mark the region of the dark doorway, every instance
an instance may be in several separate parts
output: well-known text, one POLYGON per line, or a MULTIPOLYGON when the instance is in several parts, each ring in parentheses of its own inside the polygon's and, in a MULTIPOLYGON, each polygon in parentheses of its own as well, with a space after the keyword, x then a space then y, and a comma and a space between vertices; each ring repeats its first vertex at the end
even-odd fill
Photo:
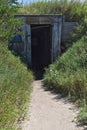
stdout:
POLYGON ((31 49, 32 61, 32 65, 33 69, 37 70, 41 70, 46 67, 51 63, 51 54, 52 42, 52 38, 51 25, 31 25, 31 49))

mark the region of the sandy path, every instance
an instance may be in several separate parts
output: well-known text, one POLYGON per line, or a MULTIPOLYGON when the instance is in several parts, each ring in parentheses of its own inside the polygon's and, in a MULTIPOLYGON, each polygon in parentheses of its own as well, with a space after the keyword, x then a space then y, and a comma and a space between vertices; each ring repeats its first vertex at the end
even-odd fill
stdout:
POLYGON ((83 128, 79 127, 77 127, 76 123, 74 121, 76 116, 78 112, 72 103, 70 103, 64 98, 58 98, 61 96, 59 96, 48 91, 45 91, 43 87, 42 86, 42 82, 40 80, 34 81, 33 85, 34 87, 34 89, 32 94, 31 105, 29 111, 28 117, 22 124, 22 130, 83 130, 83 128))

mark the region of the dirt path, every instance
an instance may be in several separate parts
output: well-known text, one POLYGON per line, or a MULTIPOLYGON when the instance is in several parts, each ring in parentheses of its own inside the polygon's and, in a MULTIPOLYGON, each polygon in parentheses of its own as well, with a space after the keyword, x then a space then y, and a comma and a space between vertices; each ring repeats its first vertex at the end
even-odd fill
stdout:
POLYGON ((77 126, 75 122, 74 121, 76 116, 78 112, 72 103, 70 103, 64 98, 59 98, 61 97, 55 94, 50 93, 52 92, 46 91, 44 90, 41 80, 37 80, 36 82, 35 80, 33 84, 34 88, 32 95, 31 104, 29 111, 28 117, 22 124, 22 130, 83 130, 83 128, 77 126))

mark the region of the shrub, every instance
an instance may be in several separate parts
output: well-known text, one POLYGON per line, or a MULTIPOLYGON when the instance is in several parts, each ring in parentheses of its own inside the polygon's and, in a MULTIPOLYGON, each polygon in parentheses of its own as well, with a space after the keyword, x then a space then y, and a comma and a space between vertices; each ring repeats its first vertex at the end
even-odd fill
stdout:
POLYGON ((0 0, 0 41, 5 42, 11 39, 15 31, 17 31, 17 28, 21 26, 21 22, 16 18, 15 20, 14 16, 17 12, 19 4, 18 4, 17 0, 0 0))

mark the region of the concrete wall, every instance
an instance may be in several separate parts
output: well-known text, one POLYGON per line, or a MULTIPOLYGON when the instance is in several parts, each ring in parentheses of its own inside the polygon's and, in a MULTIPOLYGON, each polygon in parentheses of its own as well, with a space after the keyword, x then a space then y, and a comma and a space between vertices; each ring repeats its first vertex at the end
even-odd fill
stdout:
POLYGON ((75 33, 75 27, 77 26, 77 22, 65 22, 64 19, 63 15, 19 15, 16 17, 21 17, 24 24, 23 30, 23 34, 24 48, 24 54, 26 58, 29 65, 32 65, 32 59, 31 44, 31 25, 50 25, 52 29, 51 29, 52 31, 48 33, 51 33, 50 37, 52 40, 52 48, 50 48, 51 52, 51 60, 52 62, 56 60, 60 54, 61 52, 61 45, 62 41, 64 43, 71 39, 71 35, 74 31, 75 33))
POLYGON ((75 22, 63 22, 62 31, 62 40, 61 38, 62 42, 66 42, 71 39, 71 36, 73 32, 74 34, 77 24, 79 23, 75 22))

